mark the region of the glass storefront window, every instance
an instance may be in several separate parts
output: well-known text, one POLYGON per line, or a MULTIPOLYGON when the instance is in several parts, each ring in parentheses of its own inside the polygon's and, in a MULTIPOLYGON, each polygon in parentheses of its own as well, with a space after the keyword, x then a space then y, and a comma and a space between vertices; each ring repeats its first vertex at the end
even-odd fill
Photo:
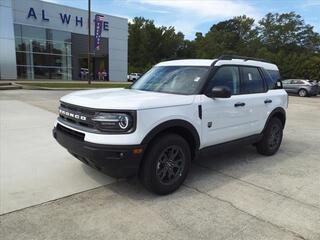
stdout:
POLYGON ((29 79, 60 79, 69 80, 72 78, 71 55, 71 33, 55 30, 34 27, 16 24, 15 27, 17 67, 18 78, 29 79))
POLYGON ((58 42, 69 42, 70 44, 71 40, 71 33, 62 31, 54 30, 48 30, 51 31, 51 36, 50 40, 58 42))
POLYGON ((34 70, 34 78, 37 79, 61 79, 66 80, 71 78, 71 69, 65 68, 55 68, 39 67, 35 67, 34 70))
POLYGON ((24 38, 28 38, 33 39, 31 38, 42 39, 46 39, 46 29, 42 28, 35 27, 23 25, 21 25, 21 30, 22 28, 21 34, 22 32, 21 36, 24 38))
POLYGON ((34 53, 33 56, 33 62, 35 66, 46 66, 63 67, 67 67, 69 61, 70 63, 71 61, 71 56, 59 55, 52 55, 40 54, 34 53))

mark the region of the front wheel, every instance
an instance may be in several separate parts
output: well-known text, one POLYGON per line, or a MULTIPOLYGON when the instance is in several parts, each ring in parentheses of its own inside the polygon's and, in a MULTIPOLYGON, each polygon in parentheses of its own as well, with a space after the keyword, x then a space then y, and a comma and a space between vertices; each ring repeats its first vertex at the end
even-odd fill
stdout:
POLYGON ((269 122, 265 130, 264 130, 262 139, 256 144, 257 151, 262 154, 265 155, 269 156, 275 154, 278 150, 281 144, 283 135, 283 125, 281 121, 278 118, 274 117, 269 122))
POLYGON ((154 140, 147 150, 143 163, 140 170, 140 179, 143 185, 149 190, 159 195, 163 195, 171 193, 178 189, 185 179, 189 170, 191 162, 191 154, 189 145, 183 137, 175 134, 164 134, 154 140))

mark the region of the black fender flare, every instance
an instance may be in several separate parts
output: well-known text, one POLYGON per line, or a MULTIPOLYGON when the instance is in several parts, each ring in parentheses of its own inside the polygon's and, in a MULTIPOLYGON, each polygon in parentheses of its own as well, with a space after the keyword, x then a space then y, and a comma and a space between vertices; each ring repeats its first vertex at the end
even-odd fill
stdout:
POLYGON ((273 117, 278 117, 282 121, 283 127, 284 128, 286 120, 286 112, 282 107, 278 107, 274 109, 269 115, 266 122, 264 127, 262 131, 262 133, 264 132, 270 121, 273 117))
POLYGON ((170 129, 182 129, 186 131, 185 133, 188 134, 192 137, 195 144, 195 150, 198 150, 200 146, 200 138, 198 132, 194 126, 189 122, 185 120, 179 119, 175 119, 173 120, 169 120, 162 123, 153 128, 143 139, 141 144, 144 145, 148 144, 152 139, 160 133, 170 129))

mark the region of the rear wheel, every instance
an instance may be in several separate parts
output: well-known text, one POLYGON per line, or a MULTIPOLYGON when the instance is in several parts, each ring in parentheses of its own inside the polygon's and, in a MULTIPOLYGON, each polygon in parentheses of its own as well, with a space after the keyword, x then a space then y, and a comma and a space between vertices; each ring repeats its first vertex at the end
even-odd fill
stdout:
POLYGON ((275 154, 278 150, 281 144, 283 135, 283 125, 281 121, 278 118, 274 117, 269 122, 265 130, 264 129, 263 138, 256 145, 257 151, 262 154, 265 155, 269 156, 275 154))
POLYGON ((165 134, 155 139, 151 144, 147 151, 142 165, 140 171, 140 179, 143 185, 149 190, 157 194, 162 195, 168 194, 178 189, 185 179, 189 171, 191 160, 191 154, 189 146, 185 139, 178 135, 174 134, 165 134))
POLYGON ((306 90, 304 89, 300 89, 298 93, 300 97, 306 97, 308 94, 306 90))

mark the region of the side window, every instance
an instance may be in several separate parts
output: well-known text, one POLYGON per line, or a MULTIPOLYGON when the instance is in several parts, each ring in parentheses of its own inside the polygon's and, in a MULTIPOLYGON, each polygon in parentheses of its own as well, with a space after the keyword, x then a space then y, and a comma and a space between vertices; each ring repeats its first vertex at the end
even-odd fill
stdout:
POLYGON ((224 86, 230 88, 232 96, 240 93, 240 85, 239 68, 234 66, 223 66, 218 69, 218 70, 212 79, 210 84, 211 88, 219 86, 224 86))
POLYGON ((242 88, 241 93, 243 94, 260 93, 265 92, 264 83, 264 82, 258 69, 259 68, 251 67, 241 67, 242 71, 242 88))
POLYGON ((303 82, 299 80, 292 80, 292 82, 290 83, 295 84, 303 84, 303 82))
POLYGON ((283 80, 283 82, 282 80, 283 84, 290 84, 291 82, 291 80, 283 80))

